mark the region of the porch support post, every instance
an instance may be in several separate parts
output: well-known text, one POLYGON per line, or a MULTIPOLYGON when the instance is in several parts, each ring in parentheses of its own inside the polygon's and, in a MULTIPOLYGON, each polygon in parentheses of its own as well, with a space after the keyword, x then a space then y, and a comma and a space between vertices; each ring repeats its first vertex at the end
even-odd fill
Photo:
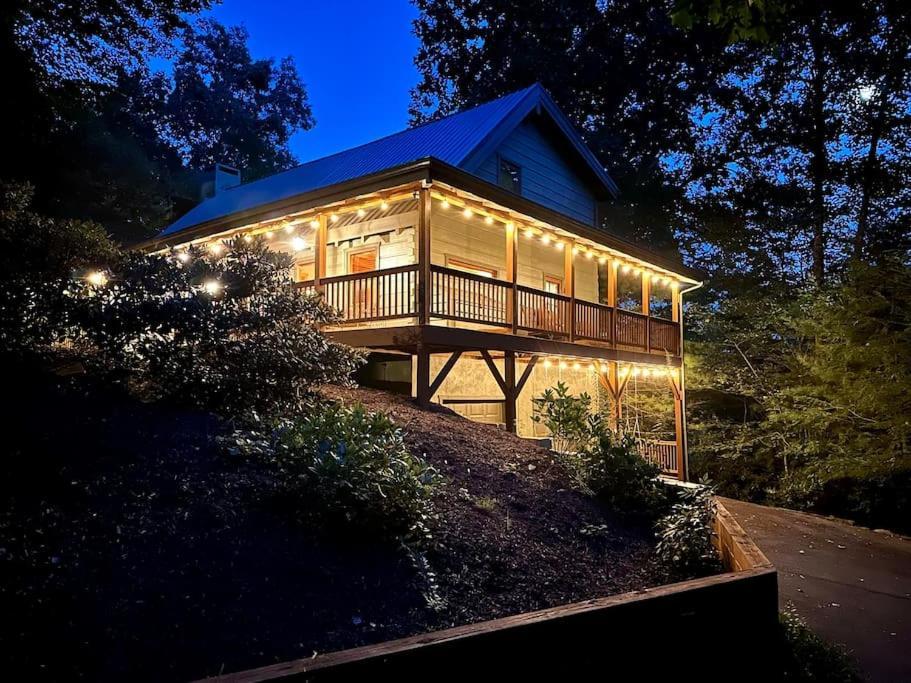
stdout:
POLYGON ((688 481, 688 447, 686 429, 685 371, 683 359, 682 297, 679 292, 679 288, 675 283, 672 287, 672 320, 679 324, 678 348, 682 363, 677 371, 676 381, 672 373, 670 378, 674 395, 675 435, 678 478, 683 481, 688 481))
POLYGON ((608 279, 607 296, 606 304, 611 308, 610 317, 611 342, 616 348, 617 342, 617 315, 616 311, 617 305, 617 288, 618 271, 620 264, 619 260, 613 258, 608 262, 607 275, 608 279))
POLYGON ((517 325, 518 324, 516 286, 517 280, 518 242, 516 234, 516 227, 514 223, 508 222, 505 227, 506 233, 506 257, 505 261, 506 265, 506 279, 511 283, 511 287, 507 292, 507 310, 506 308, 507 322, 510 323, 513 334, 517 333, 517 325))
MULTIPOLYGON (((646 270, 641 270, 641 287, 642 309, 643 316, 650 316, 650 278, 646 270)), ((646 347, 646 351, 651 351, 650 336, 650 321, 646 319, 645 327, 646 347)))
POLYGON ((418 285, 417 300, 418 320, 419 324, 430 324, 431 296, 431 206, 432 200, 429 187, 422 186, 419 191, 418 230, 417 260, 418 264, 418 285))
POLYGON ((462 350, 457 350, 452 353, 431 384, 429 390, 429 397, 432 401, 433 396, 438 390, 462 354, 462 350))
POLYGON ((569 308, 567 318, 568 335, 570 341, 575 341, 575 284, 574 261, 574 248, 575 244, 573 240, 566 240, 564 250, 564 294, 570 297, 569 308))
POLYGON ((314 234, 314 286, 317 291, 322 291, 321 280, 326 277, 327 255, 328 231, 328 220, 325 214, 318 215, 318 225, 314 234))
POLYGON ((505 416, 506 429, 511 433, 515 434, 517 430, 516 400, 517 394, 516 388, 515 357, 515 351, 504 351, 504 381, 505 389, 504 394, 505 404, 505 408, 504 412, 505 416))
POLYGON ((432 398, 430 382, 430 353, 426 346, 422 343, 418 343, 416 350, 416 397, 418 405, 423 408, 428 407, 432 398))
POLYGON ((520 395, 531 374, 533 369, 539 358, 536 354, 529 357, 526 367, 516 385, 516 398, 520 395))

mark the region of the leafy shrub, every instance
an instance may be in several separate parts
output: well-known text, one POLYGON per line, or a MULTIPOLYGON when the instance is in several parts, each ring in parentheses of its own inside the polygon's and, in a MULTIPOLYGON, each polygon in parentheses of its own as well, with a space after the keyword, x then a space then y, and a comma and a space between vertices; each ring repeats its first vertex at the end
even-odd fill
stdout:
POLYGON ((715 514, 714 490, 708 486, 681 489, 679 501, 672 505, 670 513, 659 520, 657 527, 658 542, 656 550, 659 561, 672 576, 683 578, 703 576, 719 571, 721 567, 719 556, 713 545, 713 521, 715 514))
POLYGON ((82 281, 70 283, 69 292, 72 338, 86 350, 87 363, 98 372, 123 382, 145 399, 171 398, 229 415, 276 414, 296 409, 317 384, 345 381, 362 359, 348 347, 330 342, 318 329, 318 324, 334 321, 334 313, 318 296, 302 294, 290 279, 288 255, 270 251, 262 238, 248 242, 238 238, 229 243, 223 257, 192 248, 185 263, 173 256, 129 254, 109 273, 109 282, 102 287, 82 281))
POLYGON ((780 615, 782 662, 782 680, 798 682, 823 681, 834 683, 859 683, 862 679, 850 657, 841 649, 822 640, 807 627, 793 607, 789 605, 780 615))
POLYGON ((589 436, 582 451, 578 455, 581 477, 585 484, 612 509, 625 514, 651 516, 666 508, 667 501, 666 487, 659 481, 660 467, 642 458, 637 449, 635 441, 630 435, 618 435, 607 428, 600 419, 589 420, 589 436))
POLYGON ((551 433, 554 450, 561 453, 570 453, 579 450, 590 436, 590 430, 588 422, 592 399, 586 392, 577 397, 570 394, 567 385, 559 381, 555 387, 546 389, 540 397, 533 398, 533 420, 544 425, 551 433))
POLYGON ((421 458, 411 454, 405 444, 401 430, 384 414, 366 411, 360 404, 349 408, 338 403, 313 402, 298 417, 284 421, 269 438, 251 431, 237 432, 231 437, 232 448, 240 452, 264 455, 274 460, 284 489, 297 499, 307 501, 307 513, 328 522, 371 533, 402 537, 413 542, 429 539, 429 524, 433 514, 432 496, 439 481, 438 472, 421 458))

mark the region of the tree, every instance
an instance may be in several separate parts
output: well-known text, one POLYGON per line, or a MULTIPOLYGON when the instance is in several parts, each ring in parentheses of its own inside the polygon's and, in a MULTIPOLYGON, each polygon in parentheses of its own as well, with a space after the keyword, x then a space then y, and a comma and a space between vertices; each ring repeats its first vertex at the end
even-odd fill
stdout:
POLYGON ((283 170, 295 162, 287 144, 293 132, 312 129, 314 121, 304 85, 291 58, 284 58, 277 66, 272 59, 253 60, 246 44, 248 36, 246 30, 240 27, 228 28, 212 21, 204 21, 185 32, 181 49, 175 61, 173 83, 166 100, 166 138, 172 142, 186 165, 192 168, 207 168, 219 161, 244 169, 249 177, 258 177, 283 170))
POLYGON ((682 200, 681 188, 668 182, 675 155, 691 148, 696 141, 689 111, 711 92, 724 86, 719 77, 725 70, 724 39, 714 31, 697 28, 695 36, 672 26, 669 16, 673 3, 610 2, 536 0, 520 4, 503 0, 481 3, 466 0, 417 0, 420 15, 414 26, 421 45, 415 60, 422 78, 412 94, 412 115, 414 122, 480 103, 540 80, 578 128, 621 187, 622 200, 609 208, 607 226, 615 231, 648 241, 654 248, 674 249, 672 230, 677 203, 682 200))

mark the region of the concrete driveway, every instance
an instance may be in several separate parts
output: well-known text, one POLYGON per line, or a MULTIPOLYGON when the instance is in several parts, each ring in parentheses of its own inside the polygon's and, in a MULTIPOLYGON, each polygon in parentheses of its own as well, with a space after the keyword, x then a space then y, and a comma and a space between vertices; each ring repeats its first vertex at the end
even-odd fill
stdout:
POLYGON ((858 662, 863 675, 871 681, 894 682, 911 681, 911 539, 885 532, 856 527, 839 520, 727 499, 722 502, 778 569, 780 604, 791 602, 810 627, 823 638, 846 646, 858 662))

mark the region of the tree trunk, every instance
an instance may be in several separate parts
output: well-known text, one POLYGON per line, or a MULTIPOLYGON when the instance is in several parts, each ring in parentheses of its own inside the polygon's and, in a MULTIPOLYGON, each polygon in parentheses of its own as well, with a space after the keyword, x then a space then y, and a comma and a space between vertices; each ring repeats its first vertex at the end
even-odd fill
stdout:
POLYGON ((810 97, 812 126, 810 146, 811 159, 810 172, 812 185, 811 200, 813 212, 811 251, 813 276, 818 285, 823 282, 825 275, 826 247, 825 228, 827 216, 825 201, 825 183, 829 167, 826 146, 826 126, 825 111, 826 79, 827 71, 819 24, 817 23, 811 28, 810 41, 813 58, 813 74, 810 82, 811 90, 810 97))

